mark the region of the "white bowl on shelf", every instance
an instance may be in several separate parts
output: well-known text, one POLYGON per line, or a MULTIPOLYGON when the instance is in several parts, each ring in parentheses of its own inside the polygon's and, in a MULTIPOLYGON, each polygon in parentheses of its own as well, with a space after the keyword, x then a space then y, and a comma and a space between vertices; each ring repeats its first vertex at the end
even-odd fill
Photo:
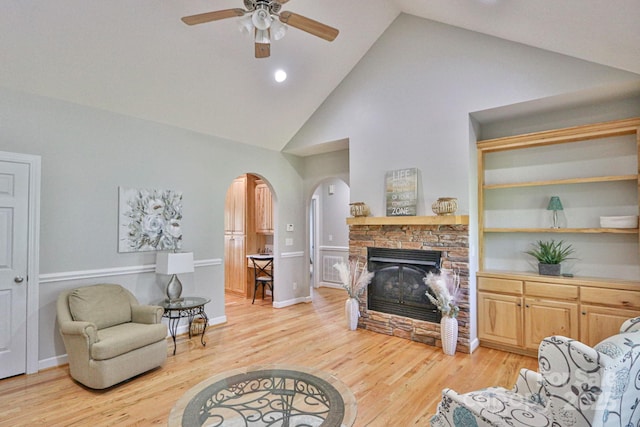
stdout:
POLYGON ((603 228, 638 228, 638 216, 600 216, 600 226, 603 228))

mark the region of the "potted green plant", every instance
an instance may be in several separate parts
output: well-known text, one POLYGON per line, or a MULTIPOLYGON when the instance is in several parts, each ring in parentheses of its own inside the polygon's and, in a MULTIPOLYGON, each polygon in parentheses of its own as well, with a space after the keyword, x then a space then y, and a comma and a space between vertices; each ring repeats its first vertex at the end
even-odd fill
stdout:
POLYGON ((537 242, 532 244, 534 249, 524 252, 536 258, 538 262, 539 274, 553 276, 559 276, 561 273, 561 263, 568 259, 573 259, 569 256, 575 252, 575 251, 571 244, 567 244, 563 240, 559 241, 552 240, 546 241, 538 240, 537 242))

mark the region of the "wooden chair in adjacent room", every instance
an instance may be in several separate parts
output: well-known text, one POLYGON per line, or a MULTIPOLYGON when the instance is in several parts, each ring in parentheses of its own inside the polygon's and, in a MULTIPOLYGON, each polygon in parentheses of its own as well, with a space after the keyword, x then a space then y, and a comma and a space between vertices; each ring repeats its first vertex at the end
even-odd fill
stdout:
POLYGON ((252 304, 254 304, 257 292, 259 287, 262 286, 262 297, 264 300, 265 292, 265 288, 268 287, 271 292, 272 301, 274 300, 273 283, 273 257, 250 257, 254 268, 254 291, 252 304))

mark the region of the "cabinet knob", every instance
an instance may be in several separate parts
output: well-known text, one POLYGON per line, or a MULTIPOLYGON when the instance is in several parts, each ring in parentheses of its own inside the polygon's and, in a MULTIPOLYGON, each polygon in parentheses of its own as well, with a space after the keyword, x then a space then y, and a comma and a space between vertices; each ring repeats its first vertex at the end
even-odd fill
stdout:
POLYGON ((581 314, 584 315, 588 314, 584 311, 583 310, 581 314))
POLYGON ((529 305, 527 304, 524 306, 527 308, 529 308, 529 305))

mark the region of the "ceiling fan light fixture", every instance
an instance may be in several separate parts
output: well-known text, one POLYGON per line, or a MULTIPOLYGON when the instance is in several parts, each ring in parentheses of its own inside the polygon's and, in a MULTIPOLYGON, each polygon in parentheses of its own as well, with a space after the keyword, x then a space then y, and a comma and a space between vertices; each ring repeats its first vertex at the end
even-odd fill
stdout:
POLYGON ((253 30, 252 16, 250 15, 246 15, 244 16, 238 20, 238 23, 239 31, 243 33, 251 34, 253 30))
POLYGON ((266 30, 256 29, 255 34, 255 43, 265 44, 269 44, 270 42, 269 30, 265 29, 266 30))
POLYGON ((273 20, 270 30, 273 38, 276 41, 281 39, 285 36, 288 27, 277 20, 273 20))
POLYGON ((287 11, 281 11, 282 6, 290 0, 243 0, 245 8, 236 8, 224 9, 182 17, 182 21, 188 26, 233 18, 238 18, 239 32, 247 32, 255 41, 255 58, 268 58, 270 54, 270 48, 271 40, 279 40, 285 36, 289 26, 308 33, 327 41, 332 41, 338 36, 339 30, 299 14, 287 11))
POLYGON ((251 18, 253 25, 259 30, 267 30, 272 25, 273 19, 267 9, 261 6, 252 13, 251 18))

